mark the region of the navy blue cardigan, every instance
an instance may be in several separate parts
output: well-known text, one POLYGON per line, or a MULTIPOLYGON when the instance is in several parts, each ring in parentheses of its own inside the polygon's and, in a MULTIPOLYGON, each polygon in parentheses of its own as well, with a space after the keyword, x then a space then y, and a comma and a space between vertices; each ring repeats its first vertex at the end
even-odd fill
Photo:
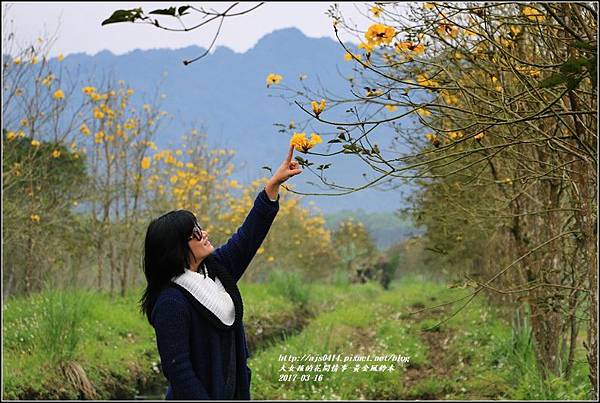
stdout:
MULTIPOLYGON (((180 289, 173 287, 167 287, 159 294, 151 315, 151 322, 155 330, 158 349, 163 373, 169 382, 165 399, 223 400, 225 390, 225 374, 226 364, 223 359, 229 340, 228 333, 216 327, 195 309, 180 289)), ((211 252, 231 274, 234 281, 238 282, 265 238, 279 209, 279 194, 276 201, 271 201, 263 188, 256 198, 253 206, 243 223, 226 243, 211 252)), ((247 364, 247 358, 251 355, 248 349, 243 322, 234 330, 237 364, 236 376, 240 399, 250 400, 250 391, 251 371, 247 364)))

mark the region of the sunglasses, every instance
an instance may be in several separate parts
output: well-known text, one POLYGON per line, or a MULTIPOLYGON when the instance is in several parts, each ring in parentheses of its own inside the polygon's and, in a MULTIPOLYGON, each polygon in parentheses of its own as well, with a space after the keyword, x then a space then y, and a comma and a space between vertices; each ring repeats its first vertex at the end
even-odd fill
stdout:
POLYGON ((191 240, 195 238, 196 240, 201 241, 203 237, 202 230, 203 229, 196 224, 195 224, 192 231, 192 235, 187 239, 190 240, 191 240))

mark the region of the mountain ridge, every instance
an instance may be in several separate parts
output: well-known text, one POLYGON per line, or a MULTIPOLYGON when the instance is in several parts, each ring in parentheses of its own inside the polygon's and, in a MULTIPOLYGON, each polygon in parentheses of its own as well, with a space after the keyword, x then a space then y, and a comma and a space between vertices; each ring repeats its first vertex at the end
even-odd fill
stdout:
MULTIPOLYGON (((119 56, 105 49, 93 55, 81 53, 67 55, 62 62, 65 67, 79 69, 85 85, 93 85, 94 79, 86 78, 94 74, 112 77, 116 80, 123 80, 136 91, 132 104, 138 108, 155 92, 157 83, 165 80, 159 92, 166 95, 160 108, 175 116, 175 120, 165 122, 155 141, 159 147, 174 146, 180 143, 180 137, 192 124, 199 130, 207 133, 209 145, 233 148, 237 151, 233 161, 240 168, 232 175, 234 179, 246 182, 269 173, 260 167, 267 165, 276 169, 287 153, 291 131, 279 134, 276 123, 287 124, 293 120, 299 131, 320 133, 324 142, 315 148, 315 152, 325 152, 333 145, 326 142, 338 134, 332 133, 333 127, 317 123, 290 100, 280 98, 288 88, 301 89, 302 85, 318 91, 308 99, 320 99, 322 89, 343 97, 351 97, 347 76, 352 73, 352 63, 343 59, 345 51, 338 42, 328 37, 309 38, 296 28, 282 28, 265 35, 245 52, 239 54, 226 46, 217 46, 211 54, 185 67, 181 61, 194 58, 205 52, 204 48, 194 45, 178 48, 135 49, 119 56), (269 73, 282 74, 282 84, 267 88, 265 79, 269 73), (300 75, 306 75, 307 79, 299 80, 300 75), (326 88, 320 88, 321 82, 326 88)), ((374 189, 366 189, 344 196, 304 196, 302 204, 312 201, 325 213, 360 207, 369 212, 391 212, 403 206, 399 192, 380 192, 374 189)), ((370 175, 374 172, 363 164, 357 164, 358 156, 344 155, 327 159, 294 151, 296 155, 314 162, 314 167, 326 163, 333 163, 325 176, 343 185, 361 186, 364 182, 363 173, 370 175)), ((295 190, 309 193, 318 192, 319 188, 305 183, 310 181, 320 183, 319 179, 305 169, 304 173, 292 179, 295 190)), ((337 109, 329 106, 324 115, 337 122, 348 117, 343 106, 337 109)), ((382 150, 386 145, 377 138, 377 142, 382 150)), ((59 63, 54 58, 51 63, 59 63)))

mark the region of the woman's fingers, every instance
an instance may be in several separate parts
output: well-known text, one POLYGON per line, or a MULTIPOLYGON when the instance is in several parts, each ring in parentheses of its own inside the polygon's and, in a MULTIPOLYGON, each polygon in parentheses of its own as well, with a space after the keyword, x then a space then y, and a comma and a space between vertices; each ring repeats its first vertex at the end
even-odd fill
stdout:
POLYGON ((292 145, 291 145, 287 156, 285 162, 289 163, 290 162, 293 155, 294 146, 292 145))

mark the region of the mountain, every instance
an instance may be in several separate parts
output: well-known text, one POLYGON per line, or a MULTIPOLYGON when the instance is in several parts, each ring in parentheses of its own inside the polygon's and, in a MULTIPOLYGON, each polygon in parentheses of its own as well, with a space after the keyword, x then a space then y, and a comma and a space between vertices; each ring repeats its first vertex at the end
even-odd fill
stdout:
MULTIPOLYGON (((243 53, 237 53, 226 47, 217 47, 214 52, 185 67, 181 61, 192 59, 203 53, 205 49, 193 46, 177 49, 136 50, 122 55, 115 55, 108 51, 103 51, 93 56, 81 53, 66 56, 61 67, 77 73, 82 85, 97 85, 108 78, 125 81, 136 92, 133 101, 139 107, 156 93, 165 94, 161 107, 175 118, 163 124, 155 142, 160 146, 177 146, 183 133, 193 127, 207 133, 210 145, 236 149, 234 161, 239 168, 233 175, 234 179, 245 182, 270 173, 260 167, 269 166, 275 170, 285 157, 293 130, 280 133, 274 123, 289 124, 293 119, 299 131, 320 133, 324 142, 313 150, 322 153, 338 149, 339 144, 326 144, 338 134, 333 126, 325 126, 311 118, 289 99, 283 99, 282 95, 291 95, 291 89, 302 91, 304 86, 320 94, 310 94, 309 99, 320 99, 325 88, 328 96, 342 99, 351 97, 350 86, 346 77, 352 74, 353 63, 343 60, 344 50, 336 41, 329 38, 310 38, 294 27, 275 31, 261 38, 254 47, 243 53), (265 79, 270 72, 284 76, 281 84, 267 89, 265 79), (300 75, 307 75, 305 80, 299 80, 300 75)), ((373 188, 342 196, 305 196, 302 204, 312 200, 324 213, 361 208, 369 212, 391 212, 401 207, 401 191, 379 192, 373 188)), ((355 155, 340 154, 334 158, 307 156, 295 150, 295 154, 314 162, 313 169, 321 164, 332 163, 331 168, 325 171, 325 177, 345 186, 357 186, 366 184, 365 178, 374 178, 374 172, 355 155)), ((290 180, 296 191, 334 193, 323 189, 318 177, 305 169, 303 174, 290 180), (320 186, 316 187, 306 182, 313 182, 320 186)), ((348 104, 342 104, 336 108, 329 108, 321 115, 334 121, 348 121, 351 117, 346 111, 348 104)), ((378 133, 376 142, 382 151, 389 145, 394 134, 390 128, 382 128, 378 133)), ((309 100, 302 98, 302 104, 310 110, 309 100)), ((401 190, 409 191, 405 185, 401 190)))

